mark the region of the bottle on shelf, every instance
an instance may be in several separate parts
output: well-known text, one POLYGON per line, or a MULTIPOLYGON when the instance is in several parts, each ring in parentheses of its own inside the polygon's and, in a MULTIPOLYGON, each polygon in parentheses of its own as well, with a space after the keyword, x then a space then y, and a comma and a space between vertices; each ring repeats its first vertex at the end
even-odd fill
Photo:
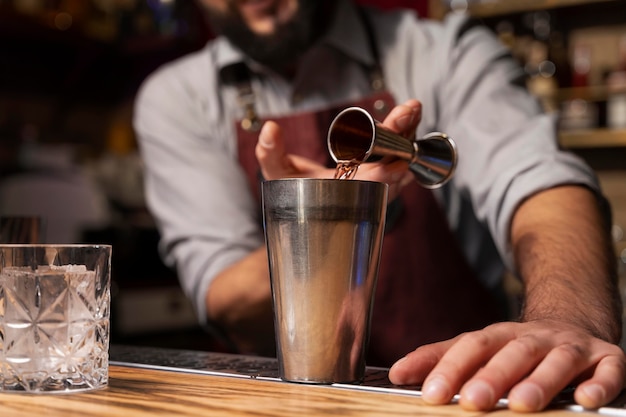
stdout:
POLYGON ((548 58, 548 46, 544 43, 536 40, 531 43, 530 52, 527 62, 525 66, 526 71, 529 76, 527 83, 529 89, 540 101, 544 109, 548 112, 554 112, 558 110, 558 105, 556 101, 556 95, 559 87, 555 77, 556 71, 555 64, 548 58))
POLYGON ((573 63, 572 68, 572 87, 588 87, 590 78, 592 53, 590 45, 583 44, 579 44, 574 46, 572 59, 573 63))
POLYGON ((598 103, 588 99, 583 91, 590 86, 590 75, 592 63, 592 49, 590 45, 580 43, 573 46, 572 61, 572 71, 571 86, 578 89, 582 92, 561 103, 560 129, 565 130, 582 130, 596 128, 599 126, 600 114, 598 103))
POLYGON ((606 83, 608 95, 607 104, 607 127, 615 129, 626 129, 626 35, 622 35, 618 43, 618 63, 615 69, 608 74, 606 83))
POLYGON ((567 88, 571 86, 572 76, 572 72, 564 34, 558 30, 553 30, 548 39, 548 56, 550 61, 554 63, 556 73, 555 76, 559 88, 567 88))
POLYGON ((555 77, 556 73, 556 67, 549 54, 549 39, 552 32, 552 18, 549 12, 543 11, 528 13, 523 16, 523 31, 528 42, 525 49, 523 58, 525 71, 528 75, 527 84, 529 91, 537 97, 546 111, 553 112, 558 110, 558 105, 556 101, 556 97, 559 85, 555 77))

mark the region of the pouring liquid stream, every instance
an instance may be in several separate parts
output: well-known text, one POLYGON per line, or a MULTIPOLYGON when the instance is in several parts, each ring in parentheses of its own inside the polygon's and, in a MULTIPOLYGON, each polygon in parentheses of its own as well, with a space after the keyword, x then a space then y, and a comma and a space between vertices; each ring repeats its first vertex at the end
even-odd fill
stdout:
POLYGON ((345 180, 349 180, 354 178, 360 165, 360 162, 352 160, 353 161, 338 161, 336 168, 334 179, 345 180))

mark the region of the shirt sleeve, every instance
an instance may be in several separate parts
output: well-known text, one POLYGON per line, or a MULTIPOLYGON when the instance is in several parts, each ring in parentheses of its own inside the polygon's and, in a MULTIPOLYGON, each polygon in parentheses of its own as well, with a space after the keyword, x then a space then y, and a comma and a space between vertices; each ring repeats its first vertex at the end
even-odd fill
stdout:
POLYGON ((470 199, 477 218, 488 226, 500 253, 509 268, 514 268, 509 232, 511 221, 515 211, 522 201, 539 191, 566 184, 576 184, 588 187, 602 200, 597 180, 593 171, 584 161, 572 153, 561 149, 558 144, 556 115, 545 113, 536 99, 526 89, 524 72, 508 51, 488 29, 463 16, 453 14, 448 19, 445 29, 435 35, 440 42, 435 58, 443 69, 435 84, 439 128, 455 139, 459 154, 458 166, 452 185, 470 199))
MULTIPOLYGON (((147 204, 156 221, 161 234, 160 249, 166 264, 175 267, 184 291, 194 304, 200 323, 207 322, 205 298, 210 282, 222 270, 264 244, 260 220, 244 174, 238 164, 232 146, 226 146, 225 132, 221 132, 217 123, 213 124, 210 119, 221 117, 219 108, 204 108, 218 105, 213 102, 201 102, 202 97, 218 96, 201 88, 207 81, 188 86, 195 74, 188 74, 184 65, 175 65, 158 71, 145 82, 136 98, 134 123, 145 168, 145 184, 147 204)), ((195 77, 204 80, 211 75, 207 72, 195 77)), ((217 83, 208 82, 209 88, 217 88, 217 83)), ((188 65, 188 71, 198 68, 188 65)))

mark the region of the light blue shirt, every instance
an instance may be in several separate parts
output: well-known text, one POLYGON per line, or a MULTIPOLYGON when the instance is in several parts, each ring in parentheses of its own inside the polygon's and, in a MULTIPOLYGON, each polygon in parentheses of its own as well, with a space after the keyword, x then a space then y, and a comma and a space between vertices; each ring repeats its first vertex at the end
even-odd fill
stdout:
MULTIPOLYGON (((456 141, 460 158, 454 179, 436 193, 468 260, 487 287, 494 287, 501 280, 504 265, 515 270, 509 246, 509 226, 516 207, 531 194, 561 184, 583 184, 598 191, 597 181, 591 169, 577 157, 558 148, 555 116, 544 114, 538 102, 523 87, 523 71, 487 28, 469 25, 466 17, 454 13, 441 22, 422 20, 409 11, 377 12, 370 13, 387 86, 399 104, 412 97, 422 101, 423 109, 418 137, 432 131, 444 131, 456 141)), ((234 123, 243 117, 234 87, 220 83, 220 69, 247 59, 224 38, 216 38, 203 49, 163 66, 145 82, 137 98, 134 122, 145 166, 146 198, 162 235, 160 248, 167 264, 175 265, 184 291, 194 301, 200 321, 206 321, 205 294, 214 276, 262 245, 264 241, 257 207, 238 161, 234 123)), ((374 63, 361 20, 350 2, 340 0, 338 12, 327 36, 318 45, 307 52, 292 82, 251 62, 257 111, 262 118, 315 110, 361 98, 372 91, 362 64, 374 63)))

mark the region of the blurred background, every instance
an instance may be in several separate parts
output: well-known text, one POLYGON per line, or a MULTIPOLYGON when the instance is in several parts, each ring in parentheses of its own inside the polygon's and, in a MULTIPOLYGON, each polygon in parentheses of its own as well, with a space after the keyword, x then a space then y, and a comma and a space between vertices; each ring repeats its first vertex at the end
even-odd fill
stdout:
MULTIPOLYGON (((113 269, 112 343, 205 349, 221 348, 197 324, 189 304, 181 292, 174 272, 162 265, 157 252, 158 233, 144 203, 142 187, 142 166, 131 124, 133 99, 142 80, 160 65, 201 47, 214 36, 192 0, 0 0, 0 215, 35 215, 46 219, 46 241, 55 243, 82 242, 114 244, 113 269)), ((626 281, 626 65, 626 0, 362 0, 358 2, 384 8, 407 7, 426 17, 441 19, 448 13, 468 12, 481 19, 506 44, 528 73, 528 86, 548 111, 560 114, 560 143, 586 158, 597 172, 614 209, 613 233, 622 279, 626 281)))

